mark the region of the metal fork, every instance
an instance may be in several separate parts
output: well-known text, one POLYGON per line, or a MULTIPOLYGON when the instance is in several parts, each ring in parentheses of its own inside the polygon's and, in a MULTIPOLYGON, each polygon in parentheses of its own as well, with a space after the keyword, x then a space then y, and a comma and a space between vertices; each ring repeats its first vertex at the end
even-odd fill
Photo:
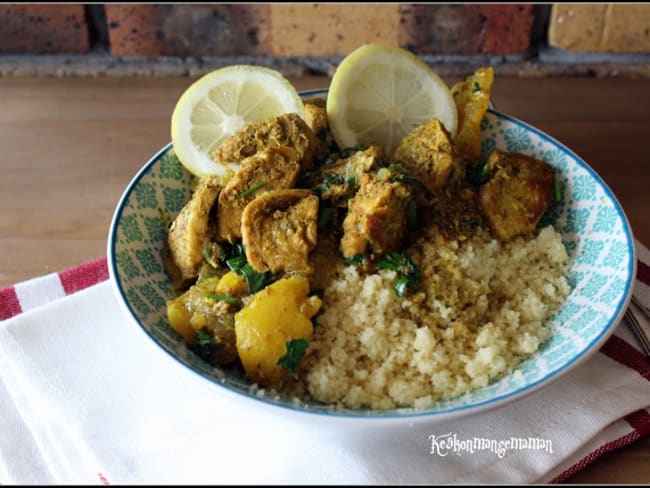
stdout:
POLYGON ((641 326, 635 314, 633 307, 637 306, 635 300, 635 303, 629 305, 625 313, 625 317, 628 325, 634 334, 641 345, 644 352, 646 356, 650 359, 650 340, 641 326))

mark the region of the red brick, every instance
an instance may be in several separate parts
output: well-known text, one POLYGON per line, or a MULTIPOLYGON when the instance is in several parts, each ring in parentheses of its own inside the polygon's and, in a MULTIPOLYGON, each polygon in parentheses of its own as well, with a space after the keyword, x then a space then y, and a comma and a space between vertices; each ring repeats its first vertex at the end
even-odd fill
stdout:
POLYGON ((90 48, 90 40, 88 26, 85 19, 84 5, 22 5, 12 4, 10 5, 0 5, 0 53, 32 54, 61 53, 68 53, 79 54, 88 52, 90 48))
POLYGON ((269 6, 262 4, 216 4, 194 5, 186 4, 130 5, 106 4, 106 12, 111 54, 123 56, 216 56, 239 55, 263 55, 269 53, 269 6))
POLYGON ((505 5, 483 4, 461 4, 443 5, 421 4, 400 4, 400 23, 399 42, 400 46, 407 48, 418 54, 456 54, 461 55, 480 54, 509 55, 525 53, 529 49, 533 18, 533 4, 509 4, 505 5))

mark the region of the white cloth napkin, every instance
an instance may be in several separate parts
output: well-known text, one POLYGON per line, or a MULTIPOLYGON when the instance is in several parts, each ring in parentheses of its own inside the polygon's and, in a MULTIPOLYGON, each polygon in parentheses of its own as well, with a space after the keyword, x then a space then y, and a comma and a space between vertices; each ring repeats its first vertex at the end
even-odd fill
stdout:
MULTIPOLYGON (((192 374, 159 349, 123 313, 108 282, 96 272, 97 265, 86 265, 76 280, 74 272, 55 273, 11 287, 0 294, 0 318, 14 315, 0 323, 0 483, 9 484, 346 484, 539 483, 563 481, 606 452, 623 446, 650 433, 650 364, 624 323, 599 352, 555 383, 527 397, 493 411, 452 422, 391 429, 337 429, 312 421, 297 420, 221 394, 217 387, 192 374), (511 439, 523 439, 536 449, 489 449, 511 439), (450 439, 456 441, 448 451, 445 446, 450 439), (474 453, 466 450, 476 441, 474 453)), ((639 259, 650 264, 650 252, 638 244, 639 259)), ((647 293, 648 284, 637 281, 636 287, 647 293)))

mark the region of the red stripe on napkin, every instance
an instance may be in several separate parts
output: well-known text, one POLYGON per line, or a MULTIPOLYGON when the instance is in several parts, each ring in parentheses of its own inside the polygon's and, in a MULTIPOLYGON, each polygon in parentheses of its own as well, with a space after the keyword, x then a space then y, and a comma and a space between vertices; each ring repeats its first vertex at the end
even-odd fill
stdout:
POLYGON ((0 320, 4 320, 19 314, 23 312, 15 290, 14 285, 1 289, 0 290, 0 320))
POLYGON ((650 414, 647 410, 643 409, 628 415, 624 418, 635 430, 642 438, 650 433, 650 414))
POLYGON ((59 276, 66 295, 68 295, 86 288, 108 279, 107 258, 101 258, 94 261, 88 262, 78 266, 59 272, 59 276))
POLYGON ((637 279, 650 286, 650 266, 640 260, 637 260, 637 279))
POLYGON ((605 444, 583 458, 577 463, 572 466, 549 482, 552 483, 562 483, 582 470, 598 458, 607 453, 624 447, 636 440, 638 440, 640 436, 638 432, 635 431, 605 444))
POLYGON ((612 359, 624 365, 637 371, 643 377, 650 381, 650 361, 639 351, 622 339, 613 334, 600 349, 601 352, 612 359))

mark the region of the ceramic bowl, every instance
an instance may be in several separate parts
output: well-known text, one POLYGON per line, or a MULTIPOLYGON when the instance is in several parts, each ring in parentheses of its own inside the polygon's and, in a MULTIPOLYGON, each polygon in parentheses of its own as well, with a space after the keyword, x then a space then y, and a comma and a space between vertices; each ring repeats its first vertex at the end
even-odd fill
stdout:
MULTIPOLYGON (((539 130, 510 116, 489 109, 481 124, 483 157, 495 148, 525 153, 544 160, 552 166, 562 189, 562 199, 553 216, 556 229, 560 232, 571 259, 569 279, 573 289, 565 304, 550 320, 552 335, 533 355, 519 366, 517 374, 511 374, 486 387, 452 400, 442 401, 425 410, 402 409, 384 410, 333 409, 326 405, 261 394, 245 377, 207 364, 193 354, 166 320, 166 300, 171 298, 170 282, 164 271, 161 256, 168 226, 190 196, 191 175, 181 166, 170 144, 162 148, 146 163, 129 184, 117 206, 111 226, 108 244, 109 271, 116 295, 133 324, 147 334, 153 347, 159 347, 190 374, 200 375, 221 393, 291 414, 304 414, 331 420, 373 421, 377 423, 415 422, 419 420, 440 421, 485 411, 517 399, 549 384, 577 366, 598 349, 613 331, 629 302, 636 263, 630 226, 620 205, 611 191, 591 167, 568 148, 539 130)), ((326 91, 309 91, 302 96, 325 95, 326 91)))

